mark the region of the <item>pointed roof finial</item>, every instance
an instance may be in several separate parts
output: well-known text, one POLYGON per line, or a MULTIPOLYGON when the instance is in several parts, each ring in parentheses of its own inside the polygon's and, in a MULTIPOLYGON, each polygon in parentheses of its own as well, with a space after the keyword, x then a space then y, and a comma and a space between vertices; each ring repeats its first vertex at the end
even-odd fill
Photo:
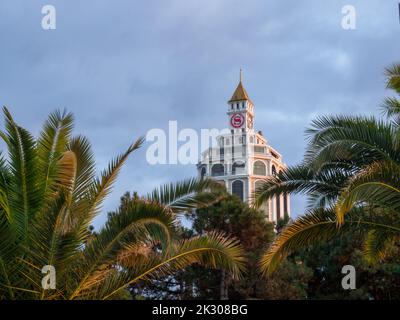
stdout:
POLYGON ((242 83, 243 77, 243 72, 241 67, 240 70, 240 80, 238 85, 233 95, 229 101, 228 102, 240 101, 247 100, 251 101, 243 85, 243 81, 242 83))

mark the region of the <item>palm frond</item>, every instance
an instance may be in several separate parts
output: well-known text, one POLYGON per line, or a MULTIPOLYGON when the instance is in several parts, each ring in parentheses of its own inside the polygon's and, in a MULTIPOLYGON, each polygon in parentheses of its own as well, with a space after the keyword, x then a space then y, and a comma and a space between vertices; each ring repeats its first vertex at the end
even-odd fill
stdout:
POLYGON ((395 90, 396 92, 400 94, 400 64, 395 64, 390 67, 385 69, 385 75, 387 79, 387 80, 386 84, 387 88, 395 90))
POLYGON ((65 151, 57 163, 58 169, 58 173, 56 178, 54 179, 58 186, 62 187, 62 188, 70 193, 69 201, 71 201, 73 189, 75 184, 77 168, 77 161, 76 154, 71 151, 65 151))
POLYGON ((100 275, 103 277, 108 274, 103 272, 100 273, 102 266, 111 266, 117 262, 121 253, 125 251, 127 247, 151 239, 154 241, 158 240, 166 246, 170 241, 173 232, 174 222, 173 218, 169 213, 165 211, 163 206, 153 202, 149 202, 137 201, 121 209, 110 217, 105 226, 99 233, 84 249, 82 258, 75 269, 79 271, 75 275, 75 281, 72 277, 70 281, 76 283, 70 297, 74 298, 79 295, 84 291, 93 286, 93 279, 96 283, 100 275))
POLYGON ((364 244, 363 252, 366 262, 372 265, 381 261, 387 256, 388 251, 388 247, 393 244, 395 239, 399 237, 399 234, 396 234, 387 230, 377 229, 373 229, 368 232, 368 234, 364 244))
POLYGON ((4 107, 3 109, 6 121, 6 134, 4 138, 9 150, 9 156, 8 165, 11 171, 10 182, 9 204, 17 232, 22 239, 26 239, 29 221, 34 215, 40 204, 41 200, 41 196, 37 181, 36 145, 32 136, 24 129, 18 126, 14 121, 9 111, 4 107))
POLYGON ((334 210, 318 209, 308 213, 304 216, 299 217, 285 228, 262 257, 260 261, 260 270, 264 276, 272 273, 278 266, 281 261, 289 254, 294 251, 311 245, 318 244, 331 238, 338 234, 338 229, 334 210))
POLYGON ((221 196, 225 189, 221 184, 211 179, 201 179, 193 178, 178 182, 164 185, 156 189, 147 196, 147 199, 151 201, 156 201, 164 205, 173 212, 187 211, 196 208, 208 205, 221 198, 221 196))
POLYGON ((195 262, 212 267, 224 268, 230 271, 234 277, 239 277, 243 269, 243 252, 236 240, 226 238, 219 234, 212 234, 176 243, 176 212, 189 210, 212 203, 225 195, 225 189, 213 180, 191 179, 161 187, 147 197, 124 203, 118 211, 110 214, 106 224, 100 231, 91 233, 89 225, 100 210, 102 202, 109 193, 122 166, 130 154, 142 145, 143 139, 139 139, 124 153, 114 159, 100 177, 96 179, 94 158, 88 140, 80 136, 71 139, 73 117, 69 113, 57 111, 51 114, 45 124, 38 140, 34 139, 30 133, 16 124, 8 110, 4 108, 6 131, 0 133, 8 148, 8 159, 0 158, 0 298, 15 299, 75 299, 108 297, 136 279, 144 279, 158 274, 169 273, 195 262), (41 286, 41 268, 45 265, 55 266, 57 273, 57 290, 45 291, 41 286))
POLYGON ((323 207, 327 206, 336 200, 344 184, 350 176, 349 172, 338 167, 330 167, 326 166, 315 172, 310 166, 304 165, 300 165, 287 168, 276 176, 271 176, 264 180, 262 185, 254 192, 254 205, 258 207, 271 198, 285 194, 304 194, 309 196, 309 208, 323 207))
POLYGON ((138 138, 127 150, 127 151, 112 160, 107 169, 102 172, 99 179, 98 177, 89 187, 87 191, 77 204, 78 210, 84 214, 78 218, 78 223, 83 229, 87 229, 90 223, 97 214, 101 208, 102 203, 105 198, 111 191, 114 183, 123 165, 126 161, 131 153, 139 148, 143 142, 143 138, 138 138))
MULTIPOLYGON (((84 136, 78 136, 73 138, 68 142, 67 149, 75 154, 76 160, 77 161, 75 179, 73 191, 73 197, 75 202, 79 203, 79 200, 83 198, 85 194, 92 185, 95 178, 95 164, 93 152, 92 152, 90 143, 84 136)), ((74 207, 74 212, 76 209, 74 207)))
POLYGON ((1 207, 0 214, 0 221, 4 220, 11 224, 12 215, 11 215, 9 203, 10 192, 9 187, 11 180, 11 176, 5 160, 1 155, 0 157, 0 209, 1 207))
POLYGON ((53 266, 56 270, 57 274, 57 290, 64 290, 64 284, 68 282, 69 274, 70 270, 69 267, 81 254, 82 241, 77 234, 70 231, 68 221, 70 212, 68 209, 68 199, 70 196, 67 190, 59 192, 54 200, 33 219, 30 225, 28 235, 28 245, 24 245, 24 251, 23 258, 15 264, 20 267, 15 271, 17 286, 25 285, 24 286, 41 294, 33 298, 46 299, 55 292, 49 292, 44 290, 41 285, 41 280, 43 276, 40 271, 42 266, 49 265, 53 266), (17 284, 22 281, 21 285, 17 284))
POLYGON ((54 192, 56 187, 56 179, 58 175, 58 167, 57 165, 60 158, 66 149, 67 143, 69 140, 73 125, 73 115, 64 111, 58 110, 50 114, 44 125, 37 144, 38 166, 39 180, 42 186, 42 190, 43 198, 45 199, 49 196, 48 193, 54 192))
POLYGON ((334 116, 332 117, 320 117, 313 121, 311 127, 307 131, 309 137, 309 146, 305 157, 306 163, 313 166, 317 170, 326 163, 340 161, 350 162, 359 167, 364 166, 378 160, 400 160, 400 156, 395 147, 395 143, 394 136, 395 130, 392 125, 386 122, 372 118, 343 116, 334 116))
POLYGON ((3 258, 1 254, 0 256, 0 297, 5 298, 14 299, 15 297, 10 278, 9 272, 11 268, 8 267, 7 263, 3 258))
POLYGON ((385 99, 382 106, 381 107, 383 114, 389 118, 391 118, 394 120, 394 124, 399 127, 400 123, 400 101, 394 97, 390 97, 385 99))
POLYGON ((400 165, 392 161, 378 161, 366 167, 351 179, 338 200, 336 208, 337 219, 339 224, 343 224, 344 220, 344 216, 356 203, 366 203, 380 205, 384 207, 393 209, 395 212, 400 210, 400 188, 399 184, 400 178, 400 165))
POLYGON ((164 255, 154 255, 152 259, 143 259, 137 262, 134 268, 125 269, 122 273, 114 274, 102 287, 101 299, 107 299, 113 296, 115 293, 140 280, 144 280, 171 274, 188 266, 195 263, 208 267, 215 268, 222 267, 230 272, 233 278, 241 278, 245 270, 245 264, 244 251, 237 241, 231 238, 226 238, 222 233, 212 232, 206 235, 195 237, 191 239, 179 242, 169 251, 164 255))

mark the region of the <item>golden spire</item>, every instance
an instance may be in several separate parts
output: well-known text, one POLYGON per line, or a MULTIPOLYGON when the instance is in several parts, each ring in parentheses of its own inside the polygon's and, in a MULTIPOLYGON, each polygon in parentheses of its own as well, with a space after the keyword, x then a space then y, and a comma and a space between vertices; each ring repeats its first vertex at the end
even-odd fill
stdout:
POLYGON ((228 102, 240 101, 247 100, 251 101, 244 87, 242 82, 243 78, 243 72, 241 68, 240 69, 240 80, 238 85, 234 93, 231 98, 228 102))

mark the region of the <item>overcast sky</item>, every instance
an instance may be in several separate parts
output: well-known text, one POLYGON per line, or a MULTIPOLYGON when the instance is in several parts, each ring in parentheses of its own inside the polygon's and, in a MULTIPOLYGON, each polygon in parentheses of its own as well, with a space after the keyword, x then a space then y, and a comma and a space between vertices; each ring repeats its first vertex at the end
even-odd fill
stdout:
MULTIPOLYGON (((244 71, 244 84, 255 106, 255 129, 263 131, 270 144, 282 153, 285 162, 290 165, 300 161, 305 149, 304 132, 311 119, 320 114, 380 114, 379 106, 385 95, 383 71, 385 67, 400 61, 400 29, 397 0, 324 0, 285 1, 281 0, 163 0, 138 1, 126 0, 46 0, 2 0, 0 4, 0 104, 8 106, 17 122, 37 135, 48 113, 58 108, 66 108, 74 113, 76 120, 75 133, 87 135, 93 145, 99 171, 106 166, 111 157, 125 150, 132 141, 153 128, 167 128, 169 120, 177 120, 179 129, 223 128, 227 127, 226 104, 237 84, 240 66, 244 71), (41 9, 44 4, 53 4, 57 11, 57 29, 45 31, 41 26, 41 9), (356 30, 346 31, 341 28, 342 5, 354 4, 357 14, 356 30)), ((97 226, 104 222, 105 213, 118 205, 120 195, 127 190, 144 193, 161 184, 196 175, 195 165, 150 165, 145 161, 146 145, 129 159, 112 194, 105 203, 104 212, 97 220, 97 226)), ((295 198, 292 204, 292 215, 302 214, 304 207, 303 199, 295 198)))

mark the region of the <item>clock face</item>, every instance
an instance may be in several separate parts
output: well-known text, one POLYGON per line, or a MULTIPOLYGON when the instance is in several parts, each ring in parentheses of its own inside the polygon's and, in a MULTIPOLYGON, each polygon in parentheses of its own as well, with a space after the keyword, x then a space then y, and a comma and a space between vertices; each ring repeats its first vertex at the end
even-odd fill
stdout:
POLYGON ((235 113, 237 114, 233 114, 231 118, 231 123, 232 127, 236 128, 240 128, 244 124, 244 120, 245 120, 243 115, 239 113, 235 113))

